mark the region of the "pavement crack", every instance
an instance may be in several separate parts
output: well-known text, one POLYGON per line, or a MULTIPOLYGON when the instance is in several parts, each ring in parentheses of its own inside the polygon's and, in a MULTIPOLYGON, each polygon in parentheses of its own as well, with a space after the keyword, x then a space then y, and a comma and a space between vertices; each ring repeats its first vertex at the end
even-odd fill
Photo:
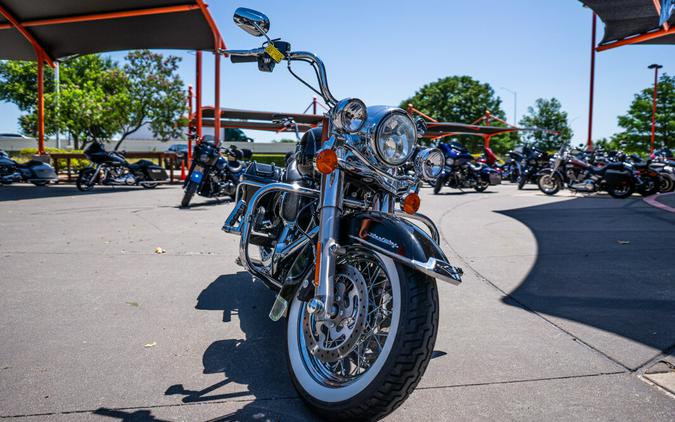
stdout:
POLYGON ((476 387, 480 386, 503 385, 536 382, 540 382, 559 380, 576 379, 627 374, 627 371, 615 371, 611 372, 606 372, 590 374, 565 376, 524 379, 500 381, 496 381, 479 383, 450 384, 448 385, 423 387, 418 387, 414 390, 429 390, 451 388, 476 387))

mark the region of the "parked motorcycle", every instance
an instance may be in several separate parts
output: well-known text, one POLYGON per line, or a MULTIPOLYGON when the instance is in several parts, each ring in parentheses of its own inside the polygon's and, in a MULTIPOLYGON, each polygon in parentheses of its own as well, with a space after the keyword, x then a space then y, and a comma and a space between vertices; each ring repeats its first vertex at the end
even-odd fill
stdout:
POLYGON ((0 150, 0 184, 10 184, 16 182, 29 182, 37 186, 44 186, 59 179, 53 167, 46 163, 40 161, 32 160, 24 164, 20 164, 10 158, 6 152, 0 150))
POLYGON ((240 150, 234 146, 227 148, 217 146, 213 137, 207 134, 196 146, 192 163, 184 184, 184 194, 180 207, 188 207, 195 193, 208 198, 214 198, 228 196, 234 197, 235 190, 245 169, 244 159, 251 159, 251 150, 240 150))
POLYGON ((445 158, 445 165, 443 171, 436 181, 433 191, 437 195, 441 190, 444 185, 456 189, 467 189, 472 188, 479 192, 483 192, 491 185, 496 185, 501 183, 501 177, 496 170, 492 169, 485 163, 474 163, 474 158, 462 144, 456 142, 442 143, 438 145, 445 158))
POLYGON ((168 176, 165 170, 161 167, 148 160, 140 160, 135 163, 128 163, 123 152, 114 151, 110 152, 106 151, 102 142, 94 140, 83 149, 84 156, 96 166, 82 169, 79 173, 76 182, 77 189, 83 192, 90 191, 98 184, 109 186, 141 186, 147 189, 155 188, 158 184, 168 182, 168 176))
POLYGON ((418 192, 422 179, 433 180, 438 174, 429 163, 433 147, 417 153, 417 175, 408 177, 401 168, 415 152, 418 133, 414 122, 402 108, 383 106, 367 106, 356 97, 337 101, 329 90, 324 63, 311 52, 292 51, 289 43, 267 37, 270 22, 264 14, 240 7, 233 17, 238 26, 250 34, 267 38, 261 49, 225 51, 234 63, 256 62, 260 71, 272 71, 276 64, 284 60, 292 73, 295 62, 309 63, 316 72, 319 87, 315 90, 330 107, 322 126, 305 133, 285 169, 251 162, 237 189, 236 203, 222 230, 240 236, 238 263, 278 294, 268 316, 275 321, 287 316, 285 347, 290 377, 301 398, 325 420, 374 420, 388 415, 404 401, 420 380, 431 357, 438 328, 439 305, 435 278, 455 285, 461 283, 461 270, 449 264, 439 245, 438 231, 430 219, 417 212, 420 202, 418 192), (430 233, 425 232, 408 219, 419 220, 430 233))
POLYGON ((513 149, 508 152, 508 157, 506 161, 502 167, 502 179, 507 180, 511 183, 518 183, 522 171, 521 164, 524 158, 523 152, 521 147, 513 149))
POLYGON ((571 191, 590 193, 602 190, 606 191, 613 197, 620 199, 630 197, 636 188, 643 189, 644 184, 638 172, 631 164, 620 161, 611 161, 602 166, 594 166, 571 153, 566 147, 562 146, 552 159, 552 165, 541 170, 537 174, 537 183, 540 190, 547 195, 554 195, 566 185, 571 191))
POLYGON ((659 173, 661 177, 660 190, 663 193, 675 191, 675 160, 672 151, 669 149, 664 147, 654 151, 654 152, 650 157, 652 161, 651 167, 659 173))
POLYGON ((537 183, 538 179, 538 173, 549 164, 550 156, 546 150, 536 144, 530 145, 526 144, 522 146, 521 159, 519 165, 519 176, 517 181, 519 190, 523 189, 526 183, 537 183))

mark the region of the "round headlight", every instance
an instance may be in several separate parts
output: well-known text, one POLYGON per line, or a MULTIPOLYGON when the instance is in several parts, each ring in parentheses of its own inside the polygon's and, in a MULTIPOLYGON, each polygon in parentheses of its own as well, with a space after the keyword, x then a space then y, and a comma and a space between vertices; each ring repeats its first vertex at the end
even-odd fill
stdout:
POLYGON ((404 111, 391 113, 380 122, 377 129, 375 139, 375 148, 378 155, 385 163, 394 166, 398 166, 406 162, 414 152, 416 141, 416 127, 410 118, 404 111))
POLYGON ((352 98, 342 100, 338 103, 335 109, 335 113, 333 123, 338 130, 351 134, 359 131, 363 126, 367 118, 367 109, 365 104, 359 99, 352 98))
POLYGON ((447 163, 445 164, 452 166, 454 163, 454 159, 452 158, 447 158, 445 162, 447 163))
POLYGON ((435 181, 441 173, 443 169, 444 157, 442 152, 436 148, 427 148, 418 153, 415 159, 415 171, 426 181, 435 181))

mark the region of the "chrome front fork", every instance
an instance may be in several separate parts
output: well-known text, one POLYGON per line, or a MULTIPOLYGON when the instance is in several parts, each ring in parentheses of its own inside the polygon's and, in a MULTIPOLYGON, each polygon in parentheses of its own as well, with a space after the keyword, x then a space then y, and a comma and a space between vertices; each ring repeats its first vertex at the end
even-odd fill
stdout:
POLYGON ((93 185, 96 178, 99 174, 101 172, 102 164, 99 164, 96 168, 92 176, 88 182, 88 185, 93 185))
POLYGON ((337 241, 339 230, 339 222, 342 216, 343 208, 343 180, 344 176, 342 169, 336 169, 332 173, 322 176, 322 182, 320 210, 319 242, 317 246, 317 254, 315 278, 315 295, 309 306, 310 312, 317 312, 319 317, 329 318, 333 312, 334 288, 334 282, 336 254, 339 248, 337 241))

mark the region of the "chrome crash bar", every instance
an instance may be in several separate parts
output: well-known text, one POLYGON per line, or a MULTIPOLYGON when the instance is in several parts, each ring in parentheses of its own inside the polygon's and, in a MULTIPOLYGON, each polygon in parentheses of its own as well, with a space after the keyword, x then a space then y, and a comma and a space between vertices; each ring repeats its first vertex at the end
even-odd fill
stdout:
MULTIPOLYGON (((255 276, 281 288, 281 283, 270 274, 266 268, 256 264, 249 256, 247 247, 252 234, 254 213, 258 208, 259 201, 265 195, 275 192, 287 192, 319 199, 320 191, 293 184, 281 183, 264 184, 246 180, 239 183, 237 190, 235 207, 227 218, 222 229, 227 233, 240 235, 239 257, 241 264, 255 276), (241 197, 241 193, 245 186, 258 187, 257 192, 251 197, 249 206, 241 197)), ((452 266, 446 262, 431 258, 426 262, 421 262, 403 257, 366 242, 369 248, 375 248, 379 252, 432 277, 457 285, 461 282, 462 270, 452 266)), ((301 237, 278 251, 279 259, 286 257, 299 250, 311 240, 315 241, 320 229, 316 227, 309 232, 307 237, 301 237)), ((394 213, 399 217, 418 221, 424 224, 429 230, 431 238, 438 244, 440 240, 439 232, 434 223, 425 215, 418 213, 411 215, 398 210, 394 213)), ((343 205, 352 209, 365 210, 369 208, 364 202, 344 198, 343 205)), ((361 238, 352 237, 358 242, 365 243, 361 238)))

